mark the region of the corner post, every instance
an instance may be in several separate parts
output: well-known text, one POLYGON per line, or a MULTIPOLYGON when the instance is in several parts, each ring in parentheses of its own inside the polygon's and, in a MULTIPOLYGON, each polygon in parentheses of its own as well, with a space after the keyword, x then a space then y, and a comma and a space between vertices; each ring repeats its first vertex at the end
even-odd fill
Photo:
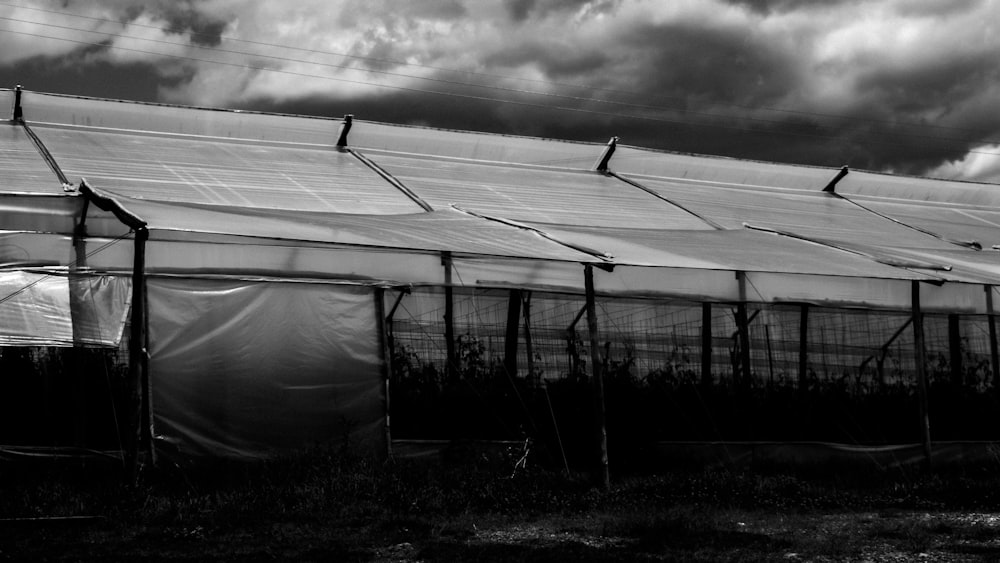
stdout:
POLYGON ((517 357, 522 298, 521 291, 517 289, 513 289, 509 291, 508 302, 503 366, 506 372, 512 377, 516 377, 518 366, 517 357))
POLYGON ((12 120, 16 122, 23 122, 22 95, 23 88, 20 84, 15 86, 15 96, 14 105, 12 113, 12 120))
POLYGON ((609 463, 608 459, 603 378, 603 365, 601 360, 598 327, 596 313, 595 289, 593 275, 593 266, 586 264, 585 271, 586 310, 591 353, 592 373, 594 394, 597 438, 599 453, 598 477, 600 485, 604 491, 610 490, 609 463))
POLYGON ((990 341, 990 350, 991 364, 993 375, 993 384, 995 393, 1000 394, 1000 354, 998 350, 996 322, 993 298, 993 287, 987 284, 984 288, 986 293, 987 315, 988 329, 990 341))
POLYGON ((808 383, 808 328, 809 308, 809 304, 802 304, 800 310, 799 337, 799 355, 798 378, 798 388, 800 392, 806 392, 808 383))
POLYGON ((736 274, 739 287, 739 301, 737 305, 736 321, 738 332, 740 351, 740 367, 741 373, 738 381, 741 387, 749 388, 752 382, 751 369, 749 323, 747 309, 746 284, 746 273, 739 270, 736 274))
POLYGON ((148 237, 148 229, 143 226, 134 230, 134 248, 132 282, 132 300, 130 325, 128 394, 129 398, 128 425, 126 432, 126 466, 130 483, 136 483, 138 477, 140 448, 144 437, 147 433, 143 426, 147 403, 144 399, 144 390, 147 380, 145 367, 147 350, 145 345, 146 333, 146 285, 145 266, 146 244, 148 237))
POLYGON ((927 378, 925 363, 925 347, 923 317, 920 303, 919 282, 915 280, 911 284, 912 317, 913 321, 915 366, 917 375, 918 395, 918 408, 921 439, 924 455, 924 467, 928 472, 931 468, 931 457, 932 453, 929 416, 927 378))
POLYGON ((444 314, 446 349, 446 374, 449 381, 456 379, 458 376, 457 356, 455 347, 454 322, 454 306, 452 270, 453 268, 451 252, 445 251, 442 254, 442 264, 444 268, 445 296, 445 310, 444 314))
POLYGON ((702 306, 701 360, 701 382, 702 386, 707 388, 711 386, 713 382, 712 371, 712 354, 713 350, 712 327, 712 304, 706 301, 702 306))
POLYGON ((385 310, 385 289, 377 286, 374 293, 376 320, 380 347, 383 358, 382 365, 383 386, 382 395, 385 419, 384 430, 385 448, 387 459, 392 459, 390 388, 392 369, 392 349, 390 343, 390 332, 391 314, 387 316, 385 310))

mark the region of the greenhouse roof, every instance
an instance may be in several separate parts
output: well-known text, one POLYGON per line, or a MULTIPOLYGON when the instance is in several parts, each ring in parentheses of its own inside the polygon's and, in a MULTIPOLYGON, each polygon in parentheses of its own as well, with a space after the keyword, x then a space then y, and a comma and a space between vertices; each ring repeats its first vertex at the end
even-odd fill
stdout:
MULTIPOLYGON (((507 285, 579 292, 584 284, 580 264, 600 265, 596 290, 607 294, 662 295, 693 299, 815 302, 848 306, 906 308, 911 281, 927 281, 929 308, 984 313, 983 287, 1000 282, 1000 192, 992 185, 959 182, 661 152, 609 143, 582 143, 392 125, 362 121, 228 111, 83 98, 24 91, 19 98, 23 120, 8 120, 0 134, 0 207, 9 243, 1 260, 9 268, 28 262, 73 266, 72 239, 84 215, 89 238, 111 240, 128 232, 111 214, 82 205, 81 185, 116 201, 149 225, 151 273, 276 276, 363 279, 406 284, 507 285), (454 279, 442 273, 442 252, 456 275, 454 279), (751 288, 747 288, 734 272, 748 274, 751 288)), ((87 265, 127 271, 130 253, 110 251, 87 265)), ((14 92, 0 89, 0 105, 14 106, 14 92)))

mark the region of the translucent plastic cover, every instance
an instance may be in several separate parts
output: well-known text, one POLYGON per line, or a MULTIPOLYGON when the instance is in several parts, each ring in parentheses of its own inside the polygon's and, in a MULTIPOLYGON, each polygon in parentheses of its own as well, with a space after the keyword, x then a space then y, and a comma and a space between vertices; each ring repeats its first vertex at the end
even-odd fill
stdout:
POLYGON ((383 366, 374 297, 370 288, 325 285, 155 278, 148 280, 151 399, 158 454, 168 455, 260 458, 311 446, 339 446, 367 453, 384 446, 383 366))
MULTIPOLYGON (((26 193, 42 193, 51 194, 62 193, 61 182, 48 166, 33 142, 20 124, 0 120, 0 175, 3 192, 26 193)), ((0 109, 8 106, 0 105, 0 109)))

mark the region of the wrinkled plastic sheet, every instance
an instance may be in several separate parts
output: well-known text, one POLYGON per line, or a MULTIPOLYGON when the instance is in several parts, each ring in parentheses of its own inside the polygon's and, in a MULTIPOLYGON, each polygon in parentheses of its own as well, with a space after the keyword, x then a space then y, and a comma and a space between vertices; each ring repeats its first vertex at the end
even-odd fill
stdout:
POLYGON ((759 189, 747 186, 706 186, 692 187, 681 182, 643 177, 633 179, 671 200, 728 229, 742 229, 744 224, 781 231, 786 231, 813 239, 868 244, 877 241, 883 245, 907 248, 951 248, 949 244, 934 237, 903 226, 844 200, 819 191, 814 192, 759 189))
POLYGON ((34 130, 73 183, 85 177, 91 186, 138 198, 258 208, 351 213, 386 214, 412 213, 422 211, 418 205, 354 156, 328 147, 291 146, 183 136, 166 136, 136 132, 35 126, 34 130))
POLYGON ((178 135, 210 137, 230 139, 335 146, 339 136, 341 119, 253 113, 234 110, 221 110, 171 106, 138 102, 90 99, 72 96, 25 91, 21 97, 25 120, 32 124, 43 123, 124 130, 154 132, 178 135))
POLYGON ((2 178, 2 189, 6 192, 55 194, 63 192, 58 178, 49 167, 33 142, 20 124, 10 122, 0 121, 0 178, 2 178))
POLYGON ((962 242, 977 242, 986 250, 991 250, 994 245, 1000 246, 1000 209, 993 209, 914 202, 904 202, 860 197, 856 199, 860 204, 907 224, 932 232, 947 239, 962 242))
POLYGON ((745 160, 713 156, 663 152, 619 145, 610 163, 611 170, 621 173, 646 175, 685 181, 698 184, 710 184, 789 188, 811 191, 821 191, 838 173, 840 169, 801 166, 745 160))
POLYGON ((436 209, 454 204, 477 213, 514 220, 570 225, 619 226, 624 222, 637 227, 672 229, 712 229, 709 225, 688 213, 618 179, 587 170, 562 170, 450 160, 424 157, 420 158, 379 153, 365 154, 436 209))
POLYGON ((721 231, 694 231, 582 227, 560 227, 534 225, 561 240, 569 240, 610 254, 616 263, 622 264, 684 268, 804 274, 822 274, 836 276, 908 279, 930 279, 925 275, 879 263, 874 260, 853 253, 790 237, 746 229, 721 231))
POLYGON ((0 346, 39 346, 68 347, 76 345, 119 347, 129 311, 131 292, 130 279, 120 277, 68 274, 64 271, 39 271, 9 270, 0 272, 0 346))
POLYGON ((288 245, 323 243, 380 248, 438 251, 494 256, 503 256, 576 261, 589 260, 591 256, 547 239, 533 231, 478 217, 449 208, 436 211, 391 216, 336 213, 310 213, 275 210, 250 210, 233 207, 203 206, 149 202, 128 198, 118 198, 121 203, 149 223, 153 239, 168 237, 173 240, 199 240, 199 233, 235 235, 280 241, 288 245))
POLYGON ((0 89, 0 116, 4 119, 13 119, 13 114, 15 95, 15 91, 8 89, 0 89))
POLYGON ((837 192, 848 196, 859 195, 919 202, 924 201, 957 204, 967 206, 1000 207, 1000 193, 995 184, 988 184, 901 176, 859 171, 850 173, 837 184, 837 192))
MULTIPOLYGON (((53 233, 72 234, 83 207, 83 198, 77 196, 0 193, 0 226, 7 231, 31 231, 53 233)), ((122 226, 119 222, 116 229, 121 232, 122 226)))
POLYGON ((383 362, 374 296, 370 288, 328 285, 152 278, 148 280, 151 401, 157 454, 166 456, 258 459, 313 446, 344 447, 355 453, 385 452, 383 362))
POLYGON ((592 169, 605 150, 605 145, 597 143, 584 143, 474 132, 444 130, 355 120, 348 140, 350 146, 359 148, 488 161, 551 166, 580 169, 592 169))

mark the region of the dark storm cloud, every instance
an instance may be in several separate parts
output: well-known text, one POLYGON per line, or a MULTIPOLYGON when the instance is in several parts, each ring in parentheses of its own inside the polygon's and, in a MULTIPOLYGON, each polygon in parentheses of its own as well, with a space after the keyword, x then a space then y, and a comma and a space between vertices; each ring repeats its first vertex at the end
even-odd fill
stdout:
MULTIPOLYGON (((666 3, 631 0, 505 0, 501 4, 437 0, 403 3, 386 0, 300 0, 288 3, 222 0, 106 0, 64 2, 65 9, 112 20, 109 24, 87 23, 108 36, 102 48, 88 49, 0 33, 0 79, 11 69, 47 85, 38 88, 100 95, 101 85, 56 84, 54 68, 69 64, 97 69, 112 97, 120 97, 133 77, 142 82, 130 87, 138 99, 322 115, 355 113, 364 119, 601 142, 616 134, 629 144, 691 152, 834 166, 842 165, 919 173, 951 161, 946 173, 959 176, 994 169, 989 151, 979 150, 977 159, 966 158, 970 150, 998 144, 1000 121, 995 105, 1000 96, 1000 40, 996 31, 1000 0, 941 2, 934 0, 674 0, 666 3), (176 42, 151 49, 143 38, 176 42), (260 42, 304 49, 262 48, 260 42), (197 47, 216 46, 230 51, 228 55, 197 47), (110 77, 116 67, 124 72, 118 79, 110 77)), ((66 25, 62 15, 31 15, 66 25)), ((54 5, 40 0, 23 0, 50 9, 54 5)))

